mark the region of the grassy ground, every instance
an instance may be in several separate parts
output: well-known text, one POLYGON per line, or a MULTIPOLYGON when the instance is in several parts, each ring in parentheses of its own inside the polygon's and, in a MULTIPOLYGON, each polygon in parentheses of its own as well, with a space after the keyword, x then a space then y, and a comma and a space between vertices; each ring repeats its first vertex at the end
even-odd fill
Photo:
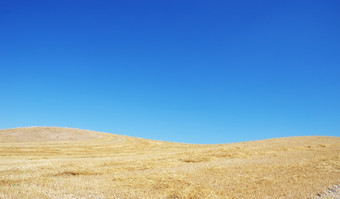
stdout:
POLYGON ((307 198, 312 197, 330 187, 340 184, 340 137, 292 137, 231 144, 215 145, 193 145, 156 141, 90 131, 62 128, 34 127, 4 130, 0 130, 0 198, 307 198))

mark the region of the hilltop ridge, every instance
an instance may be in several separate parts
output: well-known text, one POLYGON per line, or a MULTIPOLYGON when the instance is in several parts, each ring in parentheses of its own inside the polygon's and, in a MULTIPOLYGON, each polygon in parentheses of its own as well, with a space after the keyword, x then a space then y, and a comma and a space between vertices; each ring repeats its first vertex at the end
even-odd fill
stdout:
POLYGON ((292 137, 228 144, 207 145, 174 143, 78 129, 51 127, 30 127, 0 130, 0 198, 140 198, 263 198, 267 197, 280 198, 302 198, 313 197, 322 192, 329 187, 340 184, 340 138, 321 136, 292 137))

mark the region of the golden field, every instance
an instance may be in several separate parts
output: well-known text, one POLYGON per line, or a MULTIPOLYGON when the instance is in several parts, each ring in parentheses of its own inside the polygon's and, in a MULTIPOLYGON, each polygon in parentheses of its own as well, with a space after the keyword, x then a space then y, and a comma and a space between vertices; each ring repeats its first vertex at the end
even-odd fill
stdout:
POLYGON ((329 187, 340 184, 340 137, 329 137, 315 136, 282 138, 230 144, 204 145, 185 144, 157 141, 99 132, 67 128, 45 127, 32 127, 0 130, 0 198, 122 198, 312 198, 323 192, 329 187))

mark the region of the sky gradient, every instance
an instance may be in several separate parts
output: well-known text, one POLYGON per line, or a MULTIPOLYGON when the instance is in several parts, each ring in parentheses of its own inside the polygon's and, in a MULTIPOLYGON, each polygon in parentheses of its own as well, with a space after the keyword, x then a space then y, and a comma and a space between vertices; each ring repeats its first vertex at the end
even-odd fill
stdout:
POLYGON ((168 1, 102 1, 70 0, 48 1, 13 1, 0 1, 0 129, 31 126, 54 126, 87 129, 160 140, 191 143, 228 143, 291 136, 317 135, 340 136, 340 1, 168 1))

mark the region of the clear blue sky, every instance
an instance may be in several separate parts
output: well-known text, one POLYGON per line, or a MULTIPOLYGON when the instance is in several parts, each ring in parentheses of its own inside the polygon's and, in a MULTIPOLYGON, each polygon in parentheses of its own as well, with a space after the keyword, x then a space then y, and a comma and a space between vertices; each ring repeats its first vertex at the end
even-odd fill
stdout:
POLYGON ((53 126, 81 128, 153 139, 191 143, 225 143, 291 136, 316 135, 340 136, 340 2, 336 0, 302 1, 297 0, 287 1, 194 1, 161 0, 149 1, 57 0, 26 1, 9 0, 0 2, 0 128, 8 128, 32 126, 53 126))

